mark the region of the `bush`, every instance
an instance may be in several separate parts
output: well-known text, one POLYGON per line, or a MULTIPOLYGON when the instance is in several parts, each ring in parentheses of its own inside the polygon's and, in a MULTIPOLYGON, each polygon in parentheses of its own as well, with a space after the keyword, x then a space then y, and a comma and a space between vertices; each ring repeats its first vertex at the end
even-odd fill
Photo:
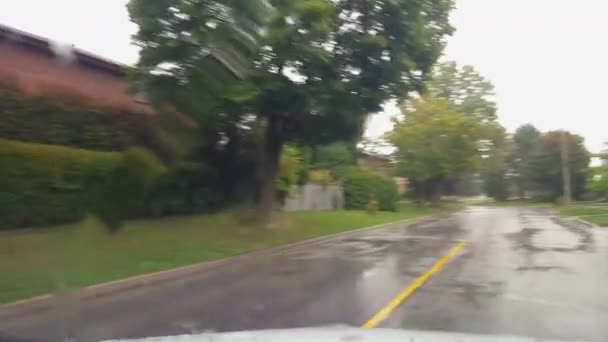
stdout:
POLYGON ((162 164, 151 154, 143 149, 133 148, 123 153, 101 152, 57 146, 17 142, 0 139, 0 230, 24 227, 46 226, 74 222, 80 220, 88 213, 94 213, 112 229, 116 229, 122 221, 137 211, 144 201, 151 185, 164 170, 162 164))
POLYGON ((188 215, 213 212, 221 208, 224 204, 225 199, 219 196, 214 187, 216 184, 216 177, 210 169, 199 163, 186 163, 185 162, 176 165, 158 179, 152 187, 147 197, 142 215, 156 217, 175 215, 188 215))
POLYGON ((375 198, 378 202, 380 211, 396 211, 396 203, 399 197, 398 191, 396 185, 391 179, 378 175, 354 168, 349 170, 344 172, 342 180, 344 190, 345 204, 345 208, 351 210, 366 210, 369 202, 370 198, 375 198))
POLYGON ((0 140, 0 229, 59 224, 77 221, 84 216, 90 203, 88 185, 91 174, 96 173, 102 180, 121 163, 121 153, 98 152, 64 147, 0 140))
POLYGON ((169 152, 154 126, 153 115, 135 111, 135 108, 126 108, 102 106, 87 97, 74 94, 67 91, 63 92, 55 90, 55 94, 33 95, 23 92, 17 82, 3 79, 0 83, 0 138, 36 143, 67 146, 102 151, 122 151, 131 146, 138 145, 147 147, 158 155, 165 157, 169 152))
POLYGON ((314 184, 316 184, 326 186, 332 183, 333 180, 332 175, 330 170, 323 169, 320 169, 316 170, 310 170, 308 173, 308 181, 314 184))
POLYGON ((146 150, 139 148, 131 148, 122 154, 119 164, 104 175, 96 170, 91 174, 86 188, 91 202, 86 208, 100 218, 111 231, 117 230, 125 219, 133 216, 142 210, 150 189, 165 169, 158 159, 146 150))

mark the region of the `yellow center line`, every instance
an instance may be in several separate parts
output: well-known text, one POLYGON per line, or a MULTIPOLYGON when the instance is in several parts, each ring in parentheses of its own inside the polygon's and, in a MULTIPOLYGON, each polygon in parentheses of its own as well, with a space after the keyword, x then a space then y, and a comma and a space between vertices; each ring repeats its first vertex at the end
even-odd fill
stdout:
POLYGON ((398 307, 434 274, 440 270, 449 260, 456 256, 461 249, 466 245, 466 241, 460 241, 455 245, 429 269, 415 280, 406 288, 362 325, 363 328, 371 328, 375 327, 384 320, 388 318, 393 311, 398 307))

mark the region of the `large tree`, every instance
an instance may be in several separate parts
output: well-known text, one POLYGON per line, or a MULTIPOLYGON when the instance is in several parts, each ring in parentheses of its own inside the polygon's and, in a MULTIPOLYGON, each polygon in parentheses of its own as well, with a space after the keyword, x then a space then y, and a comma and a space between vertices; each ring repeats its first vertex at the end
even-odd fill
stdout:
POLYGON ((412 102, 410 106, 403 109, 404 113, 403 119, 395 124, 394 129, 390 135, 391 142, 397 147, 396 158, 398 162, 397 172, 401 176, 408 177, 418 196, 437 203, 440 198, 440 186, 446 179, 453 178, 474 170, 478 166, 479 156, 478 142, 480 129, 479 124, 474 120, 455 111, 446 101, 426 97, 412 102))
MULTIPOLYGON (((454 61, 441 62, 434 68, 430 79, 426 84, 426 93, 430 96, 445 101, 454 111, 475 121, 479 126, 479 155, 480 159, 479 168, 480 175, 485 181, 485 191, 492 197, 503 199, 507 196, 507 169, 506 165, 507 147, 506 134, 504 129, 497 121, 497 106, 495 100, 494 87, 492 83, 484 77, 472 66, 458 66, 454 61)), ((448 180, 447 188, 457 189, 461 193, 468 193, 462 187, 471 175, 458 175, 448 180)))
POLYGON ((209 1, 166 0, 151 2, 140 0, 131 0, 129 9, 133 19, 140 27, 135 39, 142 48, 137 74, 140 84, 154 84, 149 80, 161 77, 177 87, 188 89, 187 94, 204 93, 205 87, 198 86, 208 71, 218 69, 210 61, 210 57, 224 64, 240 78, 217 90, 220 105, 204 108, 210 112, 241 117, 246 114, 262 124, 265 131, 260 203, 262 218, 268 218, 275 198, 275 184, 282 147, 288 142, 311 144, 347 139, 361 133, 364 119, 368 112, 377 112, 388 99, 405 97, 412 91, 420 90, 426 75, 440 55, 445 43, 445 37, 453 31, 447 17, 453 5, 452 0, 287 0, 209 1), (247 69, 240 66, 247 60, 252 61, 247 69))

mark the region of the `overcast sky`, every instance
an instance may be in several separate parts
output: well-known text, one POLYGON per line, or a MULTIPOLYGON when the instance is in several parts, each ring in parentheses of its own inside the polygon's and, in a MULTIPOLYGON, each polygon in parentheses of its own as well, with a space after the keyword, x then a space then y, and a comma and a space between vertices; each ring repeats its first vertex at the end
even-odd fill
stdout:
MULTIPOLYGON (((445 58, 473 66, 495 84, 497 96, 500 122, 512 131, 521 124, 531 123, 543 130, 565 128, 586 138, 588 148, 597 152, 608 139, 608 130, 605 99, 608 77, 608 22, 605 18, 608 11, 608 0, 457 0, 457 10, 452 13, 452 22, 456 28, 456 33, 449 41, 445 58)), ((130 22, 125 8, 126 0, 0 0, 0 22, 32 33, 76 46, 105 57, 129 64, 137 60, 137 51, 130 43, 130 36, 136 29, 130 22)), ((368 135, 378 135, 390 128, 390 114, 395 112, 394 108, 370 121, 368 135)))

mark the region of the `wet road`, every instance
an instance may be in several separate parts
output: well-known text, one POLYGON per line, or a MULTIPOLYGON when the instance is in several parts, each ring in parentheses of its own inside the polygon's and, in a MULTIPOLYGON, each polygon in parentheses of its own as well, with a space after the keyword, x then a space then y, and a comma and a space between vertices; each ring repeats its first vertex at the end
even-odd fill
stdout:
POLYGON ((77 341, 98 341, 104 339, 171 335, 212 330, 219 331, 320 326, 341 324, 360 326, 434 264, 461 238, 468 243, 461 251, 389 316, 378 327, 434 330, 604 341, 608 340, 608 238, 606 230, 588 228, 547 216, 543 212, 524 208, 473 208, 463 212, 409 227, 378 230, 341 238, 274 256, 258 258, 145 290, 133 291, 80 304, 67 300, 52 310, 17 321, 0 323, 0 333, 43 341, 59 341, 70 335, 77 341))

